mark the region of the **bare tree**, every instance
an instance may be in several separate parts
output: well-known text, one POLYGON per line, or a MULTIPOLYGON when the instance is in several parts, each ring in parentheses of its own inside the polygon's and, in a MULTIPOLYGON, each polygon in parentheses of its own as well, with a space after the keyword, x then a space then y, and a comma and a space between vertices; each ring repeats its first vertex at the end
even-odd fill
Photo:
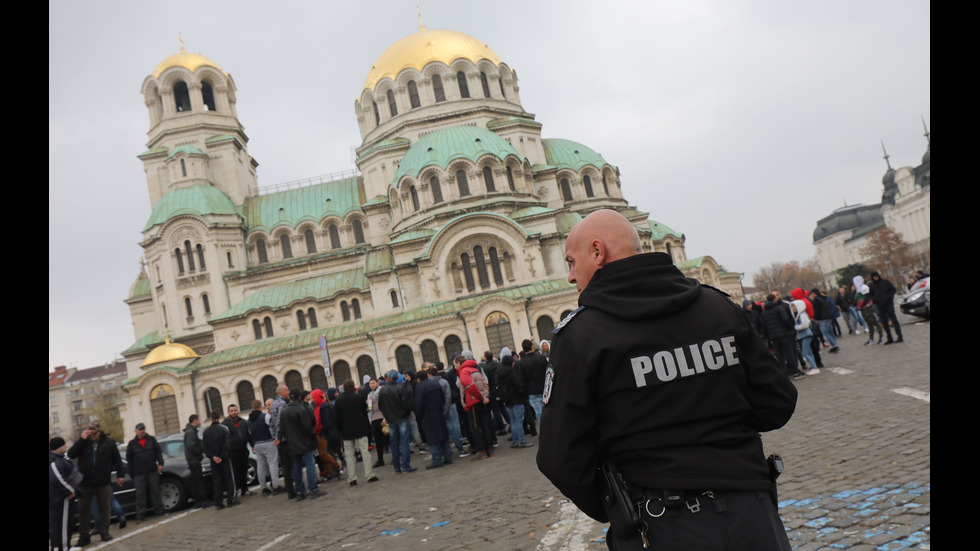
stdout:
POLYGON ((96 418, 100 424, 101 430, 110 435, 119 442, 125 435, 121 417, 119 411, 118 403, 121 397, 120 391, 116 388, 109 390, 102 390, 98 393, 94 403, 91 407, 86 408, 84 412, 87 418, 96 418))
POLYGON ((882 277, 891 281, 897 288, 904 289, 904 284, 909 273, 913 271, 918 260, 912 253, 910 245, 904 240, 900 234, 886 226, 868 234, 865 246, 859 251, 866 259, 865 264, 873 271, 878 271, 882 277))
POLYGON ((798 287, 807 290, 821 286, 822 279, 818 261, 814 258, 801 263, 797 261, 791 261, 787 263, 776 262, 759 270, 753 277, 753 285, 768 294, 777 289, 782 296, 788 296, 791 290, 798 287))

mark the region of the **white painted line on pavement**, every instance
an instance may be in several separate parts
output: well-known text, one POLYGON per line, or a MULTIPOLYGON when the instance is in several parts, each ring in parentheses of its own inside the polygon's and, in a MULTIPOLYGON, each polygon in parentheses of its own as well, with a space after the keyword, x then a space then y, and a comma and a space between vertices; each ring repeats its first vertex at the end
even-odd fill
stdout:
POLYGON ((915 398, 928 402, 930 402, 930 394, 931 393, 905 387, 901 388, 893 389, 893 392, 903 395, 909 396, 915 398))
POLYGON ((593 520, 582 512, 571 502, 562 503, 558 521, 552 525, 550 530, 542 539, 535 551, 549 551, 553 550, 568 551, 581 551, 587 549, 588 536, 593 520))
POLYGON ((86 548, 92 551, 113 545, 125 540, 135 535, 149 530, 155 528, 155 527, 178 519, 195 512, 200 511, 200 509, 192 509, 181 513, 171 515, 159 521, 152 523, 121 536, 114 536, 111 541, 102 543, 97 546, 86 548))
POLYGON ((286 533, 280 536, 268 543, 257 549, 257 551, 264 551, 271 548, 276 544, 288 538, 291 534, 286 533))

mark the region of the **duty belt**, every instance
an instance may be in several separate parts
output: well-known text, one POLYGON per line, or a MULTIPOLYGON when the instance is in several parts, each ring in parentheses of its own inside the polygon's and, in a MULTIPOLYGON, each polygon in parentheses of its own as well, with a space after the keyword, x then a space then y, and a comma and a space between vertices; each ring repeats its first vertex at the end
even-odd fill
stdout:
POLYGON ((683 490, 644 490, 641 506, 647 515, 656 518, 664 514, 667 509, 678 509, 685 507, 692 513, 698 513, 701 508, 700 498, 706 497, 714 499, 716 494, 710 490, 701 491, 683 490))

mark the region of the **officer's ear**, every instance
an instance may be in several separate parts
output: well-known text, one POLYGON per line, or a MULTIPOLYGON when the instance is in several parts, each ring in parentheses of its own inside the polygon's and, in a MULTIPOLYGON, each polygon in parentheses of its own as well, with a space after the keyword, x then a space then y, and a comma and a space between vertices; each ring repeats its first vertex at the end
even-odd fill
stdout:
POLYGON ((606 261, 608 251, 604 243, 600 239, 595 239, 591 242, 589 254, 591 258, 593 258, 594 262, 597 267, 600 267, 604 265, 606 261))

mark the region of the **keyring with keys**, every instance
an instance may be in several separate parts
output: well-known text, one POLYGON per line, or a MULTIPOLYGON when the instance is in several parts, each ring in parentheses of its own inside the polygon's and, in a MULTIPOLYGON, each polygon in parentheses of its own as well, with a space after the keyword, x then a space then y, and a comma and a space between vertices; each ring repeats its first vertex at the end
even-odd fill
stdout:
POLYGON ((654 518, 657 518, 663 515, 666 509, 665 503, 658 497, 652 499, 648 499, 645 504, 644 507, 648 515, 654 518), (654 500, 654 499, 660 502, 661 506, 661 511, 656 514, 652 513, 649 508, 650 502, 654 500))

